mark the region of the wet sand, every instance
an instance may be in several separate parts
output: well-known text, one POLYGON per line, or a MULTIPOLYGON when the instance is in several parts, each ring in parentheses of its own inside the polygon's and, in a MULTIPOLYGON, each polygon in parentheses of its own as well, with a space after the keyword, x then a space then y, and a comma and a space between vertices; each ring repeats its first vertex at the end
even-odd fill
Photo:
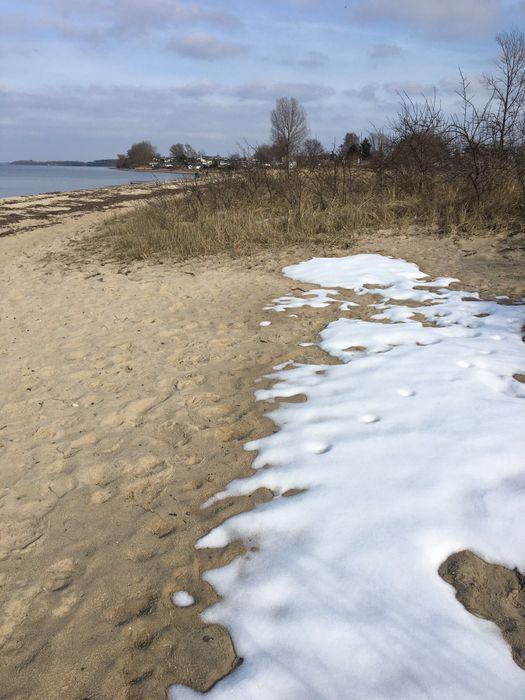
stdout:
MULTIPOLYGON (((200 622, 197 614, 216 599, 214 591, 200 577, 203 571, 244 553, 242 543, 231 544, 225 551, 194 550, 194 542, 222 520, 273 496, 265 491, 200 509, 201 504, 235 477, 249 474, 252 455, 243 451, 244 442, 274 430, 254 396, 256 381, 283 360, 328 362, 316 347, 299 347, 339 314, 336 309, 298 309, 296 318, 274 313, 271 327, 258 325, 270 315, 262 309, 273 297, 298 293, 297 284, 281 275, 282 266, 324 251, 296 249, 235 260, 225 257, 182 263, 120 265, 64 256, 74 242, 91 231, 115 209, 147 196, 138 185, 116 204, 99 191, 70 195, 24 197, 22 202, 0 200, 0 216, 16 211, 17 220, 4 221, 0 233, 1 361, 0 474, 0 698, 104 699, 163 698, 170 683, 184 683, 203 691, 240 663, 227 630, 200 622), (174 591, 184 589, 196 599, 192 608, 177 608, 170 599, 174 591)), ((480 291, 489 297, 505 294, 514 299, 525 296, 524 253, 518 238, 491 236, 460 239, 385 231, 361 237, 343 254, 374 251, 408 259, 433 276, 446 275, 461 277, 461 287, 480 291)))

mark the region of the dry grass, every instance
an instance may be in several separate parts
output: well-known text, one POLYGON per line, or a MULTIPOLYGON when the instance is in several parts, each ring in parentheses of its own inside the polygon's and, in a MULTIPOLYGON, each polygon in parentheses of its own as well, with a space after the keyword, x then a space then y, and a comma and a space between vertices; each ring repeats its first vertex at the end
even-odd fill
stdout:
POLYGON ((107 256, 120 260, 170 258, 182 259, 218 253, 245 255, 267 248, 272 249, 309 244, 319 249, 350 247, 355 234, 364 230, 387 228, 398 230, 416 227, 447 234, 479 231, 523 228, 523 211, 520 204, 520 193, 500 188, 497 196, 474 206, 456 183, 446 183, 436 177, 420 192, 411 191, 396 179, 366 168, 357 169, 336 165, 289 172, 254 169, 206 183, 191 183, 180 194, 151 201, 109 221, 91 242, 107 256))

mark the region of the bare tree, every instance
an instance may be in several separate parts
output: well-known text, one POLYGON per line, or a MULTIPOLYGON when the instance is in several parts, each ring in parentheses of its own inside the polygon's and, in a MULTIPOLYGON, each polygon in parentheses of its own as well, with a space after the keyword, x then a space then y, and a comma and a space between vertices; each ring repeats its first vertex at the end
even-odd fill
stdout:
POLYGON ((180 143, 176 143, 178 144, 173 144, 170 148, 170 156, 175 160, 177 164, 186 164, 187 160, 184 145, 180 143))
POLYGON ((501 151, 514 140, 525 110, 525 33, 515 29, 495 36, 500 48, 500 53, 496 61, 497 71, 495 75, 485 76, 486 84, 490 88, 495 107, 494 118, 495 142, 501 151))
POLYGON ((415 102, 405 93, 399 93, 400 107, 398 114, 390 124, 394 139, 394 149, 392 155, 394 165, 399 170, 407 184, 415 184, 418 193, 422 192, 425 186, 430 183, 434 173, 444 165, 448 155, 447 124, 435 92, 431 97, 422 95, 422 102, 415 102))
POLYGON ((339 155, 342 159, 346 159, 351 160, 356 158, 359 156, 360 148, 359 149, 360 141, 358 135, 353 132, 347 132, 342 143, 339 147, 338 151, 339 155))
POLYGON ((371 145, 372 159, 372 165, 377 174, 379 188, 382 192, 385 184, 385 179, 386 171, 389 160, 390 153, 393 147, 391 136, 372 125, 375 130, 369 134, 369 140, 371 145))
POLYGON ((325 148, 320 141, 316 138, 311 138, 305 140, 303 144, 302 153, 309 159, 315 161, 319 159, 326 154, 325 148))
POLYGON ((491 123, 493 119, 492 105, 493 99, 490 95, 484 103, 478 104, 470 89, 470 83, 460 69, 460 86, 457 92, 462 104, 461 112, 452 116, 450 120, 449 131, 452 140, 454 161, 454 174, 465 178, 472 188, 475 194, 477 205, 481 204, 482 194, 492 186, 493 160, 493 151, 491 147, 493 140, 491 123))
POLYGON ((179 143, 173 144, 170 148, 170 155, 178 164, 182 165, 186 165, 197 158, 197 154, 195 150, 188 144, 184 144, 179 143))
POLYGON ((278 159, 280 155, 280 150, 275 146, 271 144, 260 144, 254 149, 253 156, 258 163, 264 165, 271 165, 275 163, 278 159))
POLYGON ((296 154, 301 148, 309 132, 305 110, 296 98, 291 98, 281 97, 276 100, 276 104, 271 114, 271 131, 273 144, 281 150, 287 166, 289 168, 290 161, 290 157, 296 154))
POLYGON ((154 158, 158 157, 158 153, 155 147, 148 141, 143 141, 138 143, 133 144, 127 152, 126 157, 127 163, 127 167, 140 167, 149 164, 154 158))

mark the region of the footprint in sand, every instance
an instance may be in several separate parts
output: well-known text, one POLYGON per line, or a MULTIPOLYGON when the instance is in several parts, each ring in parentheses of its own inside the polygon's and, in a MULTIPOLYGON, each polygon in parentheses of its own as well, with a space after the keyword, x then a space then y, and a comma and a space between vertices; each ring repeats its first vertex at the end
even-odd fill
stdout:
POLYGON ((105 503, 113 497, 114 493, 112 489, 108 488, 104 488, 95 491, 91 496, 91 502, 97 505, 101 505, 101 504, 105 503))
POLYGON ((42 584, 45 590, 55 592, 62 590, 69 586, 71 584, 75 570, 75 565, 72 559, 68 558, 59 561, 49 567, 43 578, 42 584))

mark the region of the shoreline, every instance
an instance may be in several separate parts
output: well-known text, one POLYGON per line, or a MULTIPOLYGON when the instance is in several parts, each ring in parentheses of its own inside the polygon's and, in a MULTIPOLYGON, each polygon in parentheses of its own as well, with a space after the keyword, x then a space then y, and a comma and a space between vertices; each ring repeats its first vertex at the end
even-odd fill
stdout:
POLYGON ((0 238, 34 229, 40 226, 44 227, 67 222, 68 217, 74 217, 90 212, 115 211, 127 208, 131 205, 157 197, 170 195, 176 193, 195 180, 189 179, 180 180, 136 183, 88 189, 0 198, 0 238))
MULTIPOLYGON (((22 194, 0 197, 0 205, 7 201, 25 199, 29 197, 42 197, 55 195, 78 194, 82 194, 88 192, 95 192, 101 190, 113 190, 117 188, 123 188, 140 185, 144 186, 179 183, 188 180, 193 182, 194 177, 190 174, 185 178, 179 178, 171 180, 147 180, 125 183, 119 183, 103 186, 89 187, 73 190, 53 191, 29 194, 22 194)), ((188 173, 180 173, 172 173, 180 175, 188 173)), ((138 171, 141 172, 150 172, 148 171, 138 171)))

